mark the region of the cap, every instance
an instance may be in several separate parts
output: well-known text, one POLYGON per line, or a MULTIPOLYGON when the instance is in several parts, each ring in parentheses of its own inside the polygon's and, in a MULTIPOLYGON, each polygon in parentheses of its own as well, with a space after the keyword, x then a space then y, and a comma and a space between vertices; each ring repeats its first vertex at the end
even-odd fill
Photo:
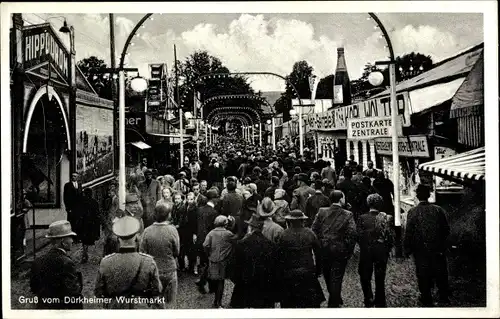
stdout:
POLYGON ((126 204, 131 203, 135 203, 139 201, 139 198, 137 194, 127 194, 125 200, 125 202, 126 204))
POLYGON ((136 218, 128 216, 124 216, 124 217, 117 219, 114 223, 112 229, 114 234, 119 237, 122 238, 130 237, 134 235, 139 231, 140 227, 140 222, 136 218))
POLYGON ((306 182, 306 184, 309 180, 309 178, 307 174, 303 173, 299 173, 297 179, 300 181, 306 182))

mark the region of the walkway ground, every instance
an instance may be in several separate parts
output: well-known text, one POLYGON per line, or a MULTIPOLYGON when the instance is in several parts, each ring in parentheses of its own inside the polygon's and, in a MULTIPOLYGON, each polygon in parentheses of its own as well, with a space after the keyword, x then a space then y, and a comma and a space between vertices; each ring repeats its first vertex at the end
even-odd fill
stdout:
MULTIPOLYGON (((486 307, 485 277, 480 274, 483 270, 464 266, 463 261, 453 257, 450 261, 450 283, 453 294, 450 307, 486 307)), ((418 288, 416 282, 414 265, 411 259, 398 261, 391 259, 388 263, 386 285, 387 307, 418 307, 418 288)), ((202 295, 197 291, 194 282, 198 279, 193 274, 179 273, 178 302, 177 309, 202 309, 211 308, 213 301, 213 294, 202 295)), ((342 291, 344 306, 350 308, 363 307, 363 301, 362 292, 357 271, 357 254, 348 263, 342 291)), ((102 240, 89 249, 90 258, 87 264, 78 264, 79 270, 83 273, 84 283, 83 296, 92 297, 96 275, 102 252, 102 240)), ((27 309, 34 308, 33 304, 21 303, 21 297, 31 297, 29 286, 29 270, 24 270, 16 278, 12 278, 11 303, 13 309, 27 309)), ((227 279, 223 302, 224 307, 228 307, 234 285, 227 279)), ((77 246, 71 254, 78 262, 80 260, 81 248, 77 246)), ((102 305, 96 304, 87 304, 83 307, 90 309, 99 309, 102 305)), ((320 281, 327 297, 327 290, 322 276, 320 281)), ((37 254, 39 255, 46 253, 47 247, 37 254)), ((326 308, 326 301, 321 305, 326 308)))

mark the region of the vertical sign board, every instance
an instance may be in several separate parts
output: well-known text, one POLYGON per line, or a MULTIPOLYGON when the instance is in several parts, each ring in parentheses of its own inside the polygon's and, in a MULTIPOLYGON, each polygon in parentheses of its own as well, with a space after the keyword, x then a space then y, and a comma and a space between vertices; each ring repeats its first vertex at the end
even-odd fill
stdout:
POLYGON ((29 26, 23 28, 23 49, 24 67, 26 72, 33 73, 40 76, 48 76, 48 63, 51 63, 51 77, 66 85, 69 77, 69 53, 64 46, 53 30, 49 23, 29 26))
MULTIPOLYGON (((392 136, 392 117, 372 117, 370 118, 360 118, 362 119, 350 118, 348 120, 347 135, 348 139, 355 140, 364 140, 373 139, 379 137, 388 137, 392 136)), ((402 126, 398 123, 397 127, 397 131, 398 136, 402 136, 402 126)))
MULTIPOLYGON (((384 97, 378 97, 346 106, 337 107, 327 112, 309 115, 306 120, 311 129, 318 130, 332 131, 333 130, 347 130, 347 119, 357 119, 383 117, 391 117, 390 96, 386 96, 384 97)), ((411 125, 410 118, 410 102, 408 92, 401 92, 396 95, 396 97, 398 108, 398 113, 401 118, 403 127, 408 127, 411 125)))

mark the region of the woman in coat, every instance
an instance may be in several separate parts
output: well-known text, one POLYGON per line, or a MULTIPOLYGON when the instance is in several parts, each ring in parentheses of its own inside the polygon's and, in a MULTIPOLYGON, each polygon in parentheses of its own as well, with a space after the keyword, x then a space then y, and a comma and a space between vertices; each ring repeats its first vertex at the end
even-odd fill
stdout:
POLYGON ((81 203, 79 213, 75 229, 77 232, 78 239, 82 242, 83 249, 81 263, 86 263, 88 260, 88 246, 93 245, 100 237, 100 211, 98 202, 92 198, 92 189, 88 188, 84 189, 81 203))
POLYGON ((214 224, 215 228, 209 232, 204 241, 203 246, 208 256, 209 261, 208 278, 213 281, 215 288, 215 297, 213 307, 216 308, 222 308, 222 300, 224 289, 224 283, 227 276, 227 269, 232 253, 233 242, 235 238, 233 233, 226 228, 229 224, 227 216, 220 215, 215 218, 214 224))

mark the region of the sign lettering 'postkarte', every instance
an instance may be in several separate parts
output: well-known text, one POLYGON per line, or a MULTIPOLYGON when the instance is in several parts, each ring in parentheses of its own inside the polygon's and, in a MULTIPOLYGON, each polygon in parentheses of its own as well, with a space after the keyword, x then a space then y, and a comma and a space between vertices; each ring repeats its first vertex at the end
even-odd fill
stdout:
MULTIPOLYGON (((378 117, 374 118, 367 118, 363 119, 349 118, 348 123, 347 137, 350 139, 372 139, 378 137, 384 137, 391 136, 391 129, 392 121, 390 117, 378 117)), ((398 131, 398 135, 402 135, 402 130, 400 125, 398 131)))
MULTIPOLYGON (((307 117, 306 120, 307 125, 313 130, 344 130, 348 128, 347 119, 365 119, 384 117, 390 117, 391 115, 390 97, 382 97, 380 98, 375 98, 354 104, 336 108, 327 112, 312 114, 307 117)), ((402 124, 405 128, 410 126, 410 104, 408 92, 402 92, 397 94, 396 98, 398 106, 398 113, 402 119, 402 124)))

